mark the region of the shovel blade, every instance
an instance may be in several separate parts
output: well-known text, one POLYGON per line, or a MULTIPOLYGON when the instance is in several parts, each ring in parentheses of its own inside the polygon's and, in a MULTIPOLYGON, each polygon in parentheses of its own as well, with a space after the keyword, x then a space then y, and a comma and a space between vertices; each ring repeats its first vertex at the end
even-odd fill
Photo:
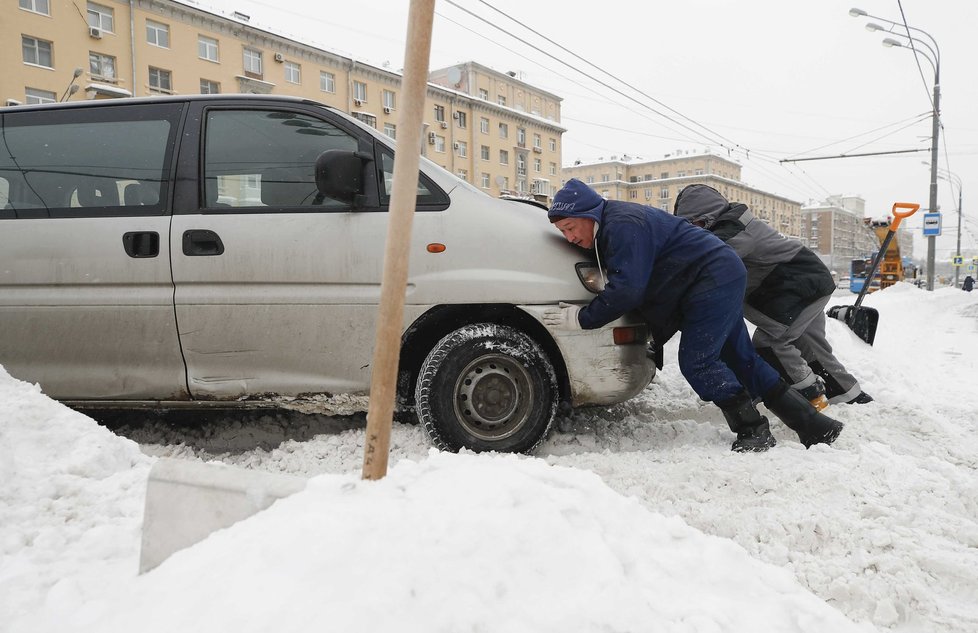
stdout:
POLYGON ((306 479, 283 474, 267 473, 230 466, 171 459, 159 459, 150 470, 147 487, 140 559, 140 574, 153 569, 175 552, 199 542, 213 532, 230 526, 268 507, 275 501, 305 488, 306 479))
POLYGON ((855 307, 850 311, 847 323, 854 333, 860 338, 870 345, 874 343, 879 317, 877 309, 866 307, 859 307, 855 307))
POLYGON ((879 318, 879 314, 876 309, 862 306, 833 306, 827 312, 828 317, 844 321, 855 334, 869 345, 873 345, 875 339, 879 318))

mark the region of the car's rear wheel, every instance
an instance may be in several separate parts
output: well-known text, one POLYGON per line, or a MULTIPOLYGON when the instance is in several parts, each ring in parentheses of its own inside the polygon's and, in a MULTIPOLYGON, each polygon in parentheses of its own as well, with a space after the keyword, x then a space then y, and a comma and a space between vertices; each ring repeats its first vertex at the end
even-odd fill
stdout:
POLYGON ((557 381, 552 364, 538 344, 525 334, 511 327, 485 323, 465 326, 448 334, 436 344, 423 363, 416 389, 416 410, 420 421, 435 445, 441 449, 455 451, 465 448, 475 451, 529 452, 547 436, 556 414, 558 397, 557 381))

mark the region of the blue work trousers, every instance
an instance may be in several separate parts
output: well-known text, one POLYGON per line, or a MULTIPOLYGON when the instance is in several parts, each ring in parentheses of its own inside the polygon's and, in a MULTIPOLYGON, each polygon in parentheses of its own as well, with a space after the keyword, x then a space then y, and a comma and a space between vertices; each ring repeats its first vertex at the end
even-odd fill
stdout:
POLYGON ((694 285, 689 294, 681 301, 682 319, 680 325, 681 335, 678 357, 681 373, 701 399, 718 403, 728 402, 746 389, 752 398, 762 397, 778 384, 779 374, 755 352, 745 324, 742 309, 746 280, 746 275, 733 282, 701 290, 694 285))

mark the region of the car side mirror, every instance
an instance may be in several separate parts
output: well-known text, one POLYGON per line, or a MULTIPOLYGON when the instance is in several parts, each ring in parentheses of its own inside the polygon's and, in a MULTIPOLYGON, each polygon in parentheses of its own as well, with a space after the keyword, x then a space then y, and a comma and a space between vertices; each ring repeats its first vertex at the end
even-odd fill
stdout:
POLYGON ((321 196, 352 203, 356 201, 357 196, 362 193, 364 161, 358 152, 343 150, 326 150, 317 157, 315 168, 315 176, 317 188, 321 196))

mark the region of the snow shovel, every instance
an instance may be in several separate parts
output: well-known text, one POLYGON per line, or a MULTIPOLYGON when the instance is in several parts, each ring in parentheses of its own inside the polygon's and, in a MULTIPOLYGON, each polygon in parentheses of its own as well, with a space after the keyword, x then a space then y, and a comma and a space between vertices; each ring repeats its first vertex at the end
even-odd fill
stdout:
POLYGON ((855 334, 870 345, 874 343, 879 317, 877 309, 861 306, 862 302, 870 287, 876 272, 902 220, 914 214, 920 208, 919 204, 898 202, 893 204, 892 213, 894 218, 870 269, 854 306, 833 306, 826 313, 828 317, 844 321, 855 334))

